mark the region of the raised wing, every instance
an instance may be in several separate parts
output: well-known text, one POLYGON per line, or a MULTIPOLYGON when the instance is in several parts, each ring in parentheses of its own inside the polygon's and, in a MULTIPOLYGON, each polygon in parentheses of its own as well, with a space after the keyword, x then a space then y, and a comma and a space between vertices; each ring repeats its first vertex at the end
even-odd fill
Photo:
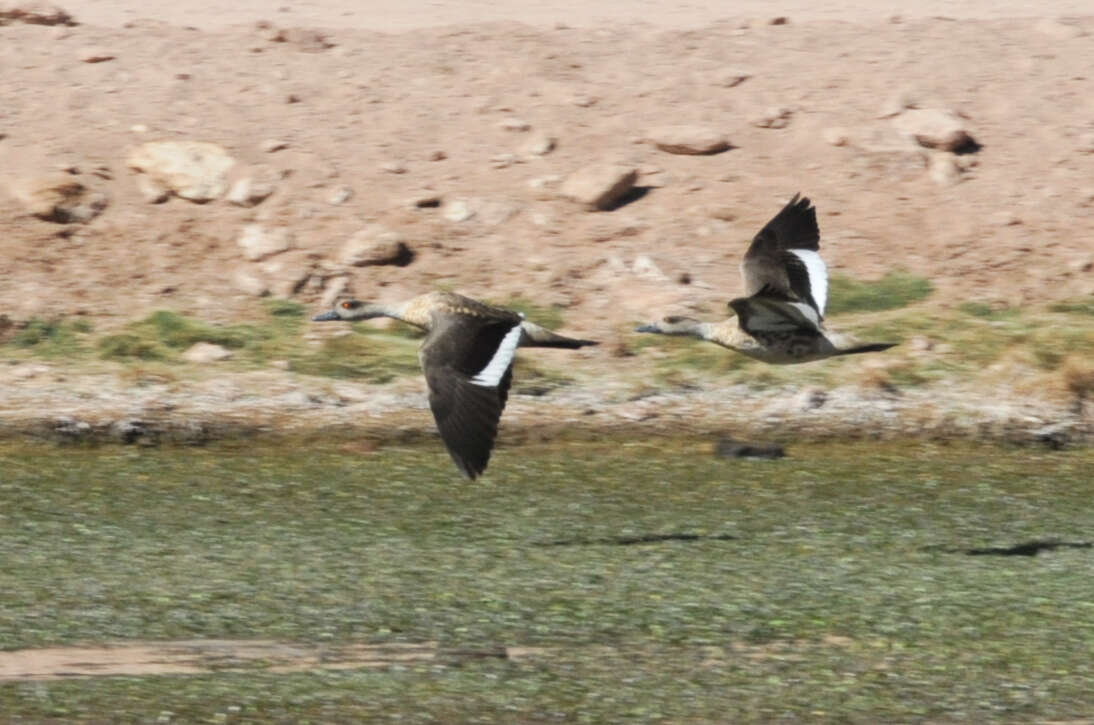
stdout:
POLYGON ((754 295, 764 288, 769 287, 791 299, 806 303, 822 317, 827 298, 827 269, 819 254, 819 230, 816 219, 816 211, 808 198, 796 195, 757 233, 743 259, 741 270, 747 296, 754 295))

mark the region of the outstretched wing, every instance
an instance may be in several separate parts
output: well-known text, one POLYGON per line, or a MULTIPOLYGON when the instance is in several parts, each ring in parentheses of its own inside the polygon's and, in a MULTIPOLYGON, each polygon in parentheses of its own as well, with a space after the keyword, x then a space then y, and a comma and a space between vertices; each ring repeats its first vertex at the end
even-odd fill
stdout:
POLYGON ((444 324, 436 325, 419 352, 430 393, 429 401, 439 432, 454 462, 467 477, 473 479, 485 471, 496 437, 501 414, 506 404, 512 377, 512 363, 521 335, 520 320, 488 320, 451 316, 444 324))
POLYGON ((819 229, 816 219, 816 211, 808 198, 796 195, 757 233, 743 259, 741 269, 747 295, 754 295, 765 287, 770 287, 782 294, 809 305, 822 317, 827 299, 827 270, 819 251, 819 229))

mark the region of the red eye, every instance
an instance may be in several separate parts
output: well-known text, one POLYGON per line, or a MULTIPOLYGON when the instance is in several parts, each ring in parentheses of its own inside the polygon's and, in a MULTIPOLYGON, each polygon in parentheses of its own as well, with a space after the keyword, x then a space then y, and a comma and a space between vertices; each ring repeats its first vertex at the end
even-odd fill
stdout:
POLYGON ((343 309, 349 309, 351 306, 349 302, 343 302, 342 305, 341 305, 343 309))

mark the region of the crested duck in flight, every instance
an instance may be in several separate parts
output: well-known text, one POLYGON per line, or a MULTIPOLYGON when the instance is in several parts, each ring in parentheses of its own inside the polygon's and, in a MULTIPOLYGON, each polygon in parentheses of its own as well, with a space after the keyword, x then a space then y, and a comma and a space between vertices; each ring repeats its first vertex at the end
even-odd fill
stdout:
POLYGON ((823 322, 828 290, 827 268, 819 253, 819 232, 815 209, 809 199, 796 194, 783 209, 756 234, 741 263, 741 271, 747 296, 734 299, 728 303, 737 318, 718 322, 702 322, 691 318, 674 316, 636 328, 638 332, 688 336, 710 341, 764 362, 775 364, 802 363, 840 355, 880 351, 892 347, 895 343, 861 343, 850 336, 826 329, 823 322))
POLYGON ((390 317, 424 329, 427 334, 419 350, 419 359, 429 388, 429 403, 438 429, 447 449, 460 471, 472 480, 485 471, 496 437, 499 420, 506 403, 511 382, 513 360, 517 347, 550 347, 574 349, 599 343, 592 341, 564 337, 526 320, 521 313, 491 306, 454 293, 435 291, 416 297, 402 304, 390 305, 349 300, 341 301, 330 311, 313 317, 314 321, 350 321, 390 317))

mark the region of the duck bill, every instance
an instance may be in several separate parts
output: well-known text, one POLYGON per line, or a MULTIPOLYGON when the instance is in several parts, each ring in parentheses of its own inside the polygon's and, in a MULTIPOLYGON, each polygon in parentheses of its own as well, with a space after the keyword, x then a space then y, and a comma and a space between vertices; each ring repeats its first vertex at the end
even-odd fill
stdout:
POLYGON ((635 328, 635 332, 640 333, 659 333, 660 331, 656 325, 650 324, 646 324, 635 328))
POLYGON ((336 312, 332 311, 330 311, 323 313, 319 314, 312 317, 312 321, 335 321, 340 319, 336 312))

